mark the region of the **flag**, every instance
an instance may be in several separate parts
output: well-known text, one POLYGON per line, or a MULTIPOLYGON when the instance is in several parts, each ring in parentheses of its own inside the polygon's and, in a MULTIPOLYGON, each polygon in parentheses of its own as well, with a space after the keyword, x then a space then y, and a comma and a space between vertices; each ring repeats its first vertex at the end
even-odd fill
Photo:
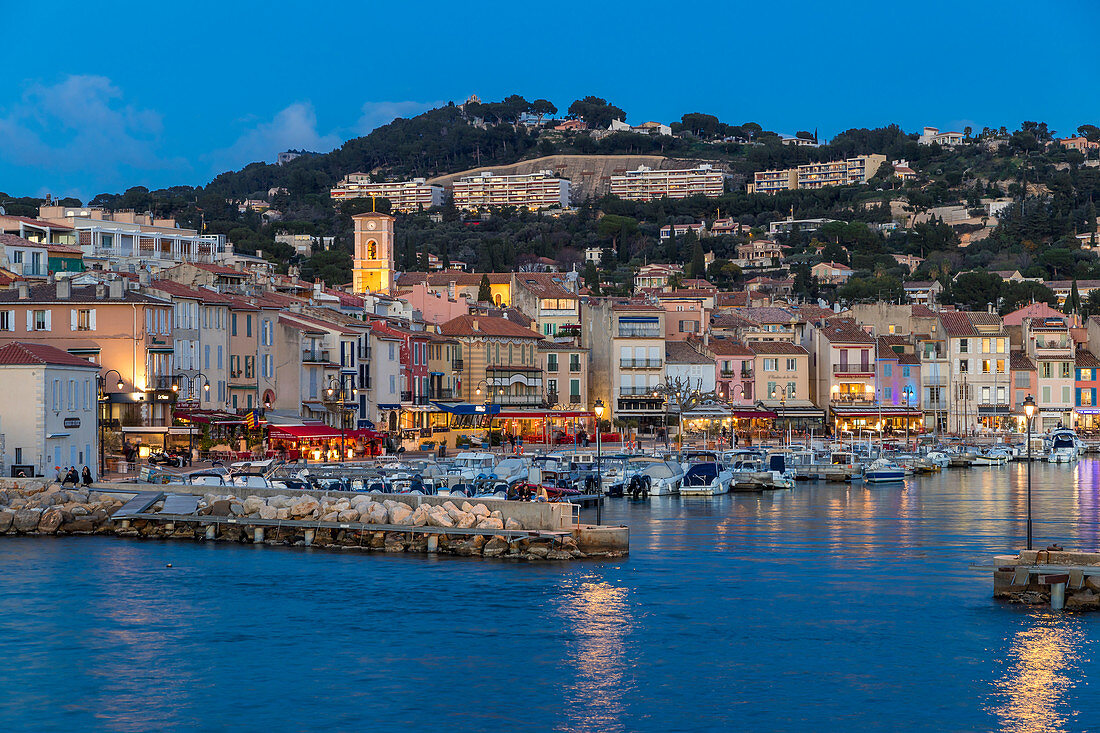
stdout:
POLYGON ((254 409, 253 411, 246 412, 245 419, 245 423, 249 429, 255 429, 257 425, 257 421, 254 409))

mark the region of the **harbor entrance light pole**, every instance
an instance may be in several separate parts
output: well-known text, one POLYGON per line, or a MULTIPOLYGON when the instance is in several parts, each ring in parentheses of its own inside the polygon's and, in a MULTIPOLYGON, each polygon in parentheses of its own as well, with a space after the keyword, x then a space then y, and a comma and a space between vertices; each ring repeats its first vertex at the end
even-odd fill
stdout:
MULTIPOLYGON (((482 387, 484 386, 487 397, 487 407, 489 414, 489 419, 488 428, 490 453, 493 449, 492 438, 493 416, 493 401, 494 389, 489 385, 487 380, 479 380, 478 384, 475 390, 475 394, 480 397, 482 393, 482 387)), ((502 454, 504 453, 503 436, 502 432, 501 439, 501 444, 502 454)), ((504 393, 503 387, 499 387, 499 393, 502 397, 504 393)))
MULTIPOLYGON (((178 395, 180 388, 180 384, 185 381, 187 382, 189 399, 194 399, 195 391, 195 383, 200 377, 204 380, 203 389, 208 396, 210 389, 210 380, 205 374, 198 372, 194 376, 190 376, 181 374, 175 375, 173 379, 172 391, 178 395)), ((189 447, 188 462, 192 461, 194 456, 193 433, 194 428, 193 421, 188 422, 189 447)))
POLYGON ((339 404, 341 444, 340 461, 345 461, 347 457, 345 438, 345 421, 347 410, 347 395, 346 384, 351 381, 352 387, 350 391, 353 400, 358 394, 358 390, 354 385, 354 375, 347 374, 339 377, 334 376, 330 377, 325 392, 330 404, 339 404))
POLYGON ((1031 463, 1032 459, 1031 436, 1031 422, 1037 405, 1029 393, 1023 403, 1027 424, 1027 482, 1026 505, 1027 516, 1026 523, 1026 550, 1032 550, 1032 496, 1031 463))
POLYGON ((105 437, 103 413, 109 404, 106 400, 106 379, 112 372, 119 377, 115 387, 121 392, 125 386, 120 373, 114 368, 101 375, 97 375, 98 396, 97 403, 97 418, 99 430, 99 480, 102 481, 105 470, 105 437))
POLYGON ((596 491, 597 495, 596 518, 596 524, 600 526, 602 518, 602 501, 603 497, 602 484, 601 449, 601 438, 602 430, 601 421, 605 410, 605 406, 601 399, 597 399, 594 405, 594 409, 597 419, 596 426, 597 448, 597 484, 596 491))

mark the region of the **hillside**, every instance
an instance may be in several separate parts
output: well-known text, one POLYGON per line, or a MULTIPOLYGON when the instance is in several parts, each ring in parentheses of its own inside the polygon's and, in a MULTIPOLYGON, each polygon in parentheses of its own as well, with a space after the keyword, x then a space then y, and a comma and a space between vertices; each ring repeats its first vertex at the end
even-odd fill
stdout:
MULTIPOLYGON (((789 216, 841 220, 817 233, 796 232, 779 238, 790 246, 797 293, 846 300, 900 297, 902 280, 938 278, 949 284, 960 270, 1019 270, 1028 276, 1055 279, 1100 278, 1095 251, 1081 247, 1096 230, 1096 199, 1100 197, 1100 166, 1095 148, 1086 155, 1059 145, 1045 123, 1024 121, 1017 130, 985 128, 954 148, 923 144, 896 125, 846 130, 819 147, 787 145, 756 123, 727 124, 710 115, 691 112, 672 124, 673 137, 629 132, 558 131, 537 121, 558 113, 545 99, 530 104, 516 94, 500 102, 453 104, 390 123, 327 154, 305 155, 282 166, 257 163, 218 176, 205 187, 173 187, 151 192, 141 187, 98 196, 90 203, 114 209, 148 210, 210 233, 224 233, 242 252, 261 250, 281 267, 302 263, 304 276, 347 281, 352 215, 370 203, 355 199, 334 207, 327 191, 348 172, 365 171, 385 180, 421 176, 443 184, 476 171, 525 172, 547 168, 573 180, 578 208, 571 214, 549 217, 503 210, 484 220, 464 220, 451 206, 440 217, 400 216, 397 264, 403 268, 421 267, 427 254, 464 261, 481 269, 513 269, 542 256, 581 266, 583 248, 597 246, 608 250, 602 269, 585 275, 616 290, 628 290, 632 268, 643 262, 688 262, 700 258, 702 244, 718 259, 706 275, 724 286, 742 282, 742 272, 729 263, 741 238, 728 236, 666 243, 657 236, 663 225, 731 217, 765 235, 767 223, 789 216), (762 170, 844 159, 870 152, 905 161, 914 173, 910 180, 898 180, 887 165, 867 184, 751 195, 738 186, 719 197, 644 202, 624 201, 605 195, 608 176, 642 165, 667 168, 713 162, 740 179, 762 170), (299 263, 291 249, 273 241, 282 232, 336 236, 337 247, 299 263), (857 271, 848 287, 826 289, 811 283, 808 266, 823 258, 848 264, 857 271), (247 198, 267 199, 280 218, 271 221, 250 210, 239 212, 237 202, 247 198), (916 273, 899 266, 892 254, 912 254, 925 260, 916 273), (935 211, 963 209, 964 224, 945 222, 935 211), (981 213, 990 200, 1000 200, 996 216, 981 213), (902 222, 896 232, 884 229, 892 220, 902 222)), ((570 105, 570 112, 603 131, 610 114, 621 119, 626 113, 602 99, 586 98, 570 105)), ((12 213, 33 214, 41 200, 31 197, 6 201, 12 213)), ((1100 129, 1084 124, 1080 132, 1100 142, 1100 129)), ((1002 296, 985 288, 982 303, 1002 296)))

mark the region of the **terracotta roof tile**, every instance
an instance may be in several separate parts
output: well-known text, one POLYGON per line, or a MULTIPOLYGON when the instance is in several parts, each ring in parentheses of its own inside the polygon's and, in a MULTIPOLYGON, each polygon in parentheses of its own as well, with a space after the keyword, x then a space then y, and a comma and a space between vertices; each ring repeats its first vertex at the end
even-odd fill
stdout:
POLYGON ((0 347, 0 365, 45 365, 74 366, 98 368, 98 366, 87 360, 75 356, 53 346, 41 344, 20 342, 11 342, 0 347))
POLYGON ((1036 367, 1033 361, 1022 351, 1012 351, 1010 354, 1010 369, 1013 371, 1034 371, 1036 367))
POLYGON ((754 354, 761 355, 806 355, 809 353, 801 346, 793 343, 780 341, 749 341, 746 345, 751 349, 754 354))
POLYGON ((835 318, 827 321, 820 328, 821 333, 829 342, 836 343, 875 344, 875 339, 851 319, 841 318, 835 318))
POLYGON ((1075 366, 1078 368, 1089 368, 1093 369, 1100 368, 1100 359, 1086 349, 1077 349, 1075 357, 1075 366))
POLYGON ((665 347, 666 353, 666 361, 672 363, 685 364, 708 364, 713 365, 713 359, 702 354, 687 342, 681 341, 675 341, 673 342, 667 342, 665 347))
POLYGON ((519 338, 541 339, 541 337, 533 331, 506 319, 487 316, 471 316, 467 315, 457 317, 442 324, 439 329, 444 335, 453 336, 472 336, 476 335, 519 338))
POLYGON ((953 337, 961 337, 978 336, 979 333, 969 318, 967 313, 955 311, 945 311, 940 313, 940 320, 947 335, 953 337))

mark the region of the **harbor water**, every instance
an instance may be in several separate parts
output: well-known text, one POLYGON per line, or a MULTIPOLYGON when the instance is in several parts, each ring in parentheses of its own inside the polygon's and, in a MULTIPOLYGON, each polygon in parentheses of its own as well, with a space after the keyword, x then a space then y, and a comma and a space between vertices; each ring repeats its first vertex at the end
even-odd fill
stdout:
MULTIPOLYGON (((609 500, 603 519, 631 526, 631 555, 612 561, 541 563, 101 537, 0 537, 1 720, 6 730, 425 730, 693 731, 698 730, 959 730, 1070 731, 1100 728, 1100 615, 1062 614, 992 600, 990 574, 967 569, 970 562, 1022 547, 1026 500, 1025 463, 951 471, 894 485, 800 484, 794 491, 688 499, 609 500)), ((1085 459, 1076 465, 1033 464, 1036 546, 1100 547, 1100 462, 1085 459)))

